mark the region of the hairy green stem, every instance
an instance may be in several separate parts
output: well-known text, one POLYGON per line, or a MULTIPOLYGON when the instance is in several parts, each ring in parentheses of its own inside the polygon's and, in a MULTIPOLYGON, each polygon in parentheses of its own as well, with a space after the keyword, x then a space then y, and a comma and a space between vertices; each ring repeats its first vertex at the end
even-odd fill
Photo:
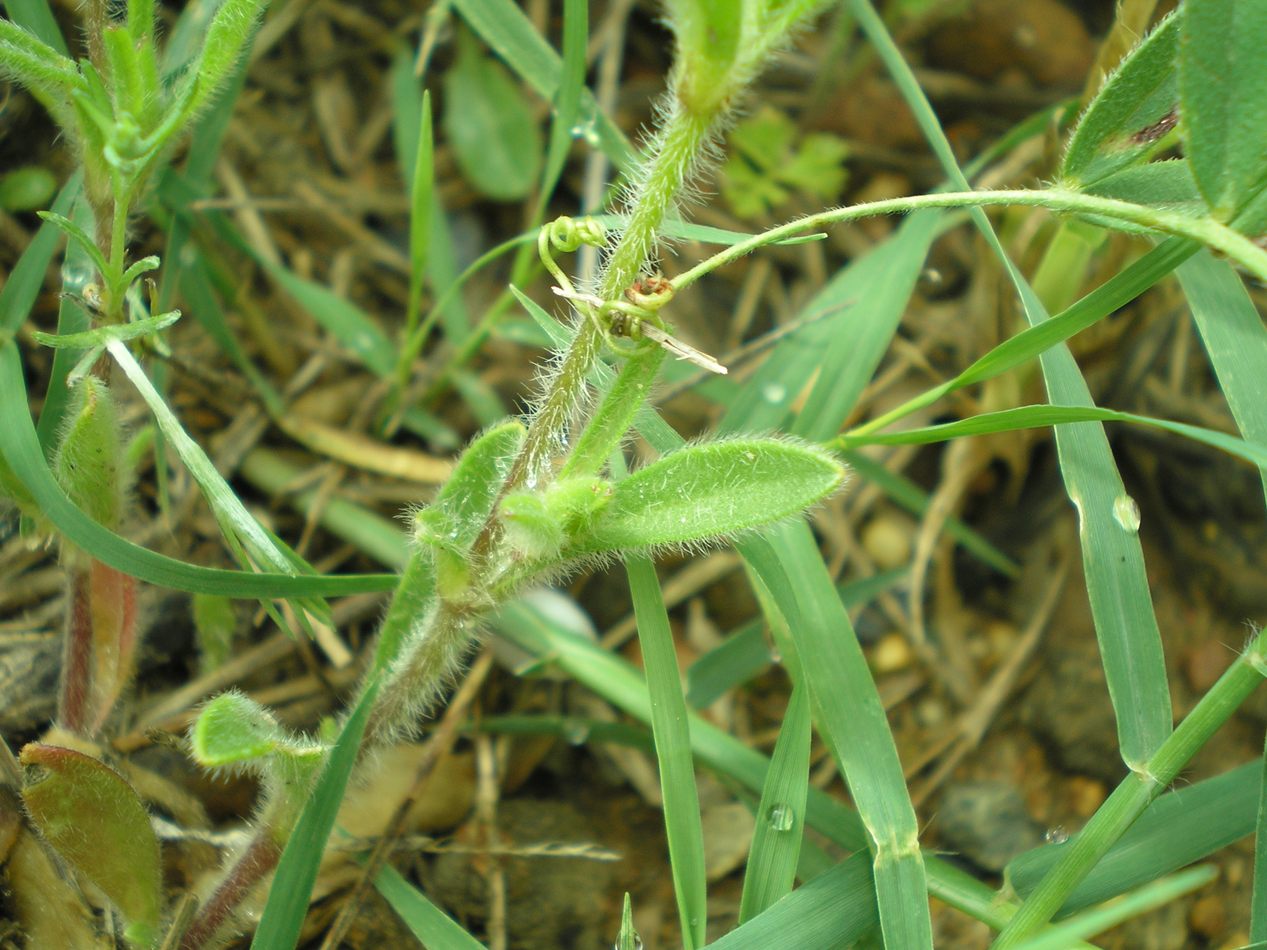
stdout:
POLYGON ((1128 829, 1151 802, 1176 778, 1179 772, 1247 698, 1267 674, 1267 632, 1260 632, 1252 644, 1245 650, 1158 749, 1144 768, 1134 772, 1113 792, 1069 846, 1067 851, 1024 902, 992 946, 997 950, 1018 946, 1053 918, 1075 888, 1128 829))
MULTIPOLYGON (((656 243, 658 230, 710 139, 717 114, 696 115, 674 105, 651 146, 652 155, 634 201, 628 221, 606 263, 597 295, 604 300, 618 299, 638 277, 656 243)), ((525 442, 506 482, 508 491, 525 483, 531 487, 538 479, 548 476, 548 461, 564 444, 574 415, 585 400, 588 372, 601 350, 604 336, 591 320, 581 320, 570 347, 530 425, 525 442)), ((635 357, 626 364, 626 370, 640 358, 635 357)))

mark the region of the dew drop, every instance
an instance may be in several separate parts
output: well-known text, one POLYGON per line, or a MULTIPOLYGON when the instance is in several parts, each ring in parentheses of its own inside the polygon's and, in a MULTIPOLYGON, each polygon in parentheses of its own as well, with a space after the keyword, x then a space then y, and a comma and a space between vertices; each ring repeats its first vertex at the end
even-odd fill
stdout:
POLYGON ((1069 834, 1063 826, 1056 826, 1047 830, 1044 835, 1044 839, 1047 843, 1054 844, 1061 844, 1069 840, 1069 834))
POLYGON ((1122 528, 1133 534, 1138 532, 1141 521, 1141 514, 1140 509, 1136 501, 1128 495, 1123 494, 1118 496, 1113 503, 1113 517, 1122 528))
POLYGON ((795 817, 794 810, 787 804, 780 803, 772 806, 768 812, 767 819, 770 829, 779 832, 786 832, 793 828, 795 817))
POLYGON ((787 390, 782 384, 774 383, 768 383, 762 387, 761 393, 763 398, 768 402, 772 404, 778 404, 785 400, 787 396, 787 390))
POLYGON ((590 728, 588 724, 580 720, 568 718, 563 722, 563 735, 567 742, 574 746, 581 746, 588 740, 590 733, 590 728))
POLYGON ((569 131, 573 139, 583 139, 586 143, 592 147, 596 147, 600 145, 601 139, 595 119, 591 119, 585 122, 574 125, 569 131))

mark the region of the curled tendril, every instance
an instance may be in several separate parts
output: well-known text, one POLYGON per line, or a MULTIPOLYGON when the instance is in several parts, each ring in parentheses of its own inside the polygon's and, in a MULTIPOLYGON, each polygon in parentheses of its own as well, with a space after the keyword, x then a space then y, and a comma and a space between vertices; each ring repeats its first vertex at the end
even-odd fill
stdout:
POLYGON ((553 251, 568 253, 578 250, 582 245, 601 246, 606 243, 607 233, 605 226, 593 217, 574 218, 562 216, 542 227, 538 235, 538 252, 544 266, 564 290, 574 292, 573 285, 554 259, 553 251))

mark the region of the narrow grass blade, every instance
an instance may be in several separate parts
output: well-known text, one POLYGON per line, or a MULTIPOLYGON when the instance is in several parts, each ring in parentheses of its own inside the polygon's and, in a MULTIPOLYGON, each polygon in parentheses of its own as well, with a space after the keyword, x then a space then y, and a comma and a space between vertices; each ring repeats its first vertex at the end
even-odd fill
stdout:
MULTIPOLYGON (((1111 701, 1115 712, 1122 758, 1130 768, 1141 768, 1172 731, 1172 714, 1163 651, 1138 535, 1122 531, 1113 513, 1125 490, 1101 424, 1060 426, 1056 431, 1057 453, 1068 496, 1077 508, 1085 578, 1111 701)), ((969 187, 937 118, 911 70, 869 0, 850 0, 849 7, 896 83, 948 177, 957 188, 969 187)), ((1091 394, 1068 348, 1060 345, 1042 354, 1041 365, 1050 400, 1058 404, 1092 406, 1091 394)), ((969 214, 1015 286, 1030 324, 1037 325, 1049 318, 1043 306, 1009 258, 980 207, 969 214)))
POLYGON ((434 210, 434 150, 430 93, 423 92, 418 123, 418 139, 415 145, 415 164, 411 180, 411 200, 409 224, 410 246, 410 274, 405 323, 400 336, 400 354, 397 361, 396 378, 390 401, 394 405, 408 382, 410 367, 420 352, 438 311, 434 312, 423 325, 419 326, 425 269, 433 230, 432 217, 434 210))
MULTIPOLYGON (((435 310, 439 312, 445 334, 455 345, 463 341, 470 332, 471 322, 462 299, 457 292, 467 275, 459 278, 447 219, 433 189, 431 200, 428 276, 438 301, 435 310)), ((414 55, 409 51, 401 48, 393 58, 390 76, 393 120, 392 125, 396 159, 407 187, 412 191, 418 164, 416 150, 420 141, 420 124, 423 92, 414 73, 414 55)))
POLYGON ((291 561, 275 544, 270 536, 250 514, 199 445, 190 438, 125 345, 118 341, 111 341, 106 347, 149 407, 163 433, 200 487, 227 540, 234 544, 240 540, 253 562, 282 573, 296 573, 291 561))
MULTIPOLYGON (((815 442, 827 439, 837 432, 891 345, 942 215, 938 212, 922 212, 908 216, 895 236, 842 273, 840 283, 857 281, 858 302, 848 309, 848 316, 826 350, 804 354, 817 362, 818 381, 790 431, 815 442)), ((850 293, 835 282, 837 295, 850 293)))
POLYGON ((803 836, 810 761, 811 737, 810 705, 806 686, 798 685, 792 691, 771 759, 771 763, 757 811, 757 821, 745 873, 738 920, 741 926, 792 891, 803 836))
POLYGON ((877 901, 886 944, 903 947, 932 947, 932 934, 923 857, 919 848, 919 828, 883 706, 858 641, 807 524, 800 522, 740 545, 749 564, 755 569, 791 628, 817 715, 817 726, 840 764, 868 835, 876 877, 877 901))
MULTIPOLYGON (((537 32, 521 9, 509 0, 454 0, 453 6, 490 47, 544 99, 553 100, 561 84, 562 62, 559 56, 537 32)), ((623 172, 635 166, 635 152, 618 128, 602 113, 589 90, 585 90, 581 96, 580 115, 588 136, 593 135, 597 144, 623 172)))
POLYGON ((707 946, 707 950, 764 950, 795 947, 799 950, 828 950, 848 946, 874 927, 877 919, 874 887, 869 863, 865 854, 856 854, 786 896, 756 917, 707 946))
POLYGON ((241 248, 253 257, 271 278, 342 344, 376 374, 384 378, 391 373, 394 365, 396 348, 374 320, 364 311, 320 284, 300 277, 288 269, 270 261, 239 239, 241 248))
POLYGON ((384 865, 374 877, 374 886, 406 924, 422 945, 430 950, 483 950, 483 946, 440 909, 390 865, 384 865))
POLYGON ((587 0, 565 0, 563 14, 563 49, 559 87, 554 99, 554 111, 539 192, 537 213, 533 217, 534 222, 542 219, 545 205, 556 186, 564 168, 577 124, 583 92, 585 91, 586 51, 589 30, 587 0))
POLYGON ((273 950, 296 946, 326 844, 333 827, 352 769, 356 762, 361 740, 379 685, 375 679, 370 684, 344 724, 328 760, 284 850, 269 890, 267 901, 251 945, 258 950, 273 950))
POLYGON ((1022 943, 1017 950, 1064 950, 1077 939, 1088 938, 1166 904, 1185 894, 1200 888, 1218 877, 1218 869, 1211 865, 1203 865, 1147 885, 1109 905, 1096 908, 1052 926, 1041 934, 1022 943))
POLYGON ((337 595, 393 589, 396 575, 301 576, 273 573, 251 573, 200 567, 161 555, 126 540, 91 520, 66 497, 50 470, 38 442, 29 414, 18 349, 11 340, 0 345, 0 417, 6 420, 0 428, 0 452, 38 504, 43 514, 73 543, 89 552, 93 557, 125 573, 160 587, 243 598, 284 598, 337 595))
MULTIPOLYGON (((0 288, 0 331, 16 332, 28 316, 41 290, 48 267, 61 244, 62 232, 50 222, 44 220, 0 288)), ((77 172, 60 190, 51 209, 58 214, 69 215, 81 187, 82 177, 77 172)))
POLYGON ((1124 422, 1161 429, 1213 447, 1259 467, 1267 467, 1267 441, 1260 443, 1250 442, 1213 430, 1178 422, 1091 406, 1049 405, 1024 406, 976 415, 963 420, 898 432, 861 435, 846 434, 838 438, 837 443, 846 448, 864 444, 929 444, 956 438, 1039 427, 1089 422, 1124 422))
MULTIPOLYGON (((1132 888, 1193 863, 1254 832, 1264 764, 1259 760, 1159 796, 1069 896, 1060 911, 1067 914, 1110 899, 1132 888), (1185 834, 1175 834, 1176 827, 1184 826, 1185 834)), ((1004 871, 1009 888, 1022 897, 1031 893, 1074 842, 1042 846, 1015 858, 1004 871)))
MULTIPOLYGON (((509 640, 540 661, 550 663, 643 723, 650 721, 650 705, 643 676, 626 661, 601 648, 593 640, 562 627, 559 621, 535 606, 521 601, 504 606, 490 619, 493 626, 509 640)), ((693 714, 690 719, 690 737, 696 760, 758 793, 763 788, 770 760, 731 735, 693 714)), ((1004 925, 1010 913, 993 889, 957 868, 932 855, 927 859, 929 892, 946 903, 997 928, 1004 925)), ((806 824, 846 850, 864 850, 867 846, 867 835, 857 813, 834 798, 811 786, 806 803, 806 824)))
POLYGON ((707 915, 706 883, 701 820, 691 749, 690 726, 677 663, 675 647, 654 566, 646 555, 632 555, 625 560, 646 671, 653 731, 659 769, 669 853, 685 947, 691 950, 704 944, 707 915))
MULTIPOLYGON (((88 284, 97 279, 91 257, 78 241, 68 241, 60 270, 63 296, 58 305, 58 334, 71 334, 86 331, 90 325, 89 315, 80 297, 88 284)), ((47 456, 52 454, 62 430, 64 414, 71 395, 67 381, 80 359, 85 356, 84 351, 71 348, 57 351, 54 355, 44 402, 41 408, 36 432, 47 456)), ((76 199, 70 214, 81 226, 91 227, 91 211, 81 193, 76 199)))
POLYGON ((1254 831, 1256 836, 1250 921, 1250 943, 1260 943, 1267 942, 1267 755, 1259 770, 1259 779, 1260 785, 1258 807, 1254 831))
MULTIPOLYGON (((757 618, 734 631, 720 645, 701 656, 687 671, 687 701, 694 709, 704 709, 727 691, 749 680, 775 662, 770 646, 764 633, 762 620, 757 618)), ((838 586, 838 592, 846 609, 852 609, 868 603, 900 581, 907 573, 904 567, 838 586)))

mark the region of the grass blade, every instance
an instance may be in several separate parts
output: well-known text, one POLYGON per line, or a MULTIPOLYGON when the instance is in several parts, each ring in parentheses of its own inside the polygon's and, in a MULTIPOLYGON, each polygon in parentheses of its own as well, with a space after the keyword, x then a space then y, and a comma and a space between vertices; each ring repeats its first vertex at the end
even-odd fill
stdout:
POLYGON ((1088 422, 1126 422, 1161 429, 1219 449, 1259 467, 1267 467, 1267 443, 1250 442, 1213 430, 1178 422, 1092 406, 1067 406, 1047 404, 1024 406, 976 415, 967 419, 892 433, 877 433, 866 435, 845 434, 836 441, 842 448, 866 444, 928 444, 957 438, 1046 426, 1055 426, 1088 422))
POLYGON ((805 804, 808 788, 811 742, 811 722, 807 688, 801 685, 793 688, 771 759, 771 764, 758 806, 756 826, 745 873, 738 920, 741 925, 761 913, 793 890, 804 827, 805 804))
POLYGON ((259 950, 271 950, 296 946, 323 854, 337 815, 351 771, 356 762, 361 740, 378 687, 378 681, 373 679, 345 722, 327 762, 284 850, 269 890, 267 901, 251 945, 259 950))
POLYGON ((1021 944, 1018 950, 1063 950, 1077 939, 1088 938, 1166 904, 1185 894, 1202 887, 1218 877, 1218 869, 1211 865, 1204 865, 1148 885, 1110 905, 1098 907, 1052 926, 1041 934, 1021 944))
POLYGON ((672 635, 655 570, 649 556, 637 555, 625 559, 645 667, 662 793, 667 838, 684 943, 687 950, 703 946, 707 919, 706 882, 701 821, 691 748, 690 729, 672 635))
POLYGON ((334 576, 244 572, 200 567, 161 555, 132 543, 91 520, 67 498, 48 467, 30 420, 19 352, 11 340, 0 344, 0 417, 7 421, 0 429, 0 452, 39 506, 43 515, 72 542, 110 566, 159 587, 244 598, 281 598, 342 595, 350 593, 391 590, 396 584, 395 574, 334 576))
MULTIPOLYGON (((554 101, 560 87, 563 66, 561 58, 537 32, 521 9, 509 0, 454 0, 453 6, 490 47, 543 98, 554 101)), ((635 152, 619 129, 602 113, 590 92, 584 89, 581 96, 580 109, 581 124, 595 136, 597 144, 622 172, 631 169, 636 163, 635 152)))
MULTIPOLYGON (((1254 761, 1213 778, 1182 787, 1158 797, 1069 896, 1061 908, 1061 913, 1070 913, 1110 899, 1126 891, 1206 857, 1253 832, 1262 783, 1263 761, 1254 761), (1175 834, 1175 828, 1183 825, 1185 834, 1175 834)), ((1004 871, 1009 888, 1023 897, 1031 893, 1072 844, 1072 839, 1066 843, 1041 847, 1016 857, 1004 871)))
POLYGON ((876 924, 875 891, 866 854, 855 854, 785 897, 750 921, 708 945, 707 950, 765 950, 776 947, 794 947, 798 950, 827 950, 851 945, 876 924))
MULTIPOLYGON (((1133 769, 1141 768, 1171 733, 1173 719, 1161 640, 1150 594, 1142 550, 1137 534, 1122 531, 1114 516, 1116 503, 1126 493, 1101 424, 1086 423, 1056 428, 1057 453, 1068 496, 1078 510, 1085 578, 1110 696, 1114 708, 1123 760, 1133 769)), ((956 187, 969 187, 937 118, 916 79, 869 0, 850 0, 850 9, 889 70, 943 168, 956 187)), ((1050 400, 1058 404, 1092 406, 1091 394, 1068 348, 1061 345, 1045 352, 1040 361, 1050 400)), ((1049 318, 1046 310, 1008 257, 980 207, 968 212, 1015 285, 1029 323, 1036 326, 1049 318)))
POLYGON ((802 521, 740 545, 745 557, 760 577, 792 631, 799 655, 805 659, 803 675, 815 708, 817 725, 841 767, 866 830, 874 861, 878 907, 886 944, 897 947, 931 947, 932 940, 923 857, 918 847, 919 829, 882 703, 858 641, 807 525, 802 521))
POLYGON ((1260 785, 1258 807, 1254 830, 1256 835, 1250 922, 1250 943, 1267 942, 1267 756, 1265 756, 1259 772, 1260 785))
POLYGON ((423 945, 430 950, 483 950, 483 946, 440 909, 390 865, 384 865, 374 878, 374 885, 423 945))

